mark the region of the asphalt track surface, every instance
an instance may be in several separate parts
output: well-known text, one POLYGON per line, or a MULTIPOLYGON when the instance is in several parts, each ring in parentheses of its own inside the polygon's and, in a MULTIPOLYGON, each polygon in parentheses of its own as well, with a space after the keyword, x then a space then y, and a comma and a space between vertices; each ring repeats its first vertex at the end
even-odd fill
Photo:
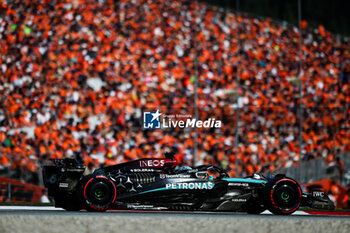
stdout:
POLYGON ((83 217, 94 216, 114 216, 116 217, 121 216, 125 217, 125 216, 137 218, 143 216, 166 217, 191 217, 202 218, 206 217, 217 218, 243 218, 252 219, 256 218, 277 219, 303 219, 307 218, 312 219, 337 219, 344 218, 350 220, 350 215, 339 215, 341 216, 330 215, 308 214, 303 211, 297 211, 289 216, 282 216, 274 215, 267 211, 266 211, 259 215, 254 215, 238 212, 217 212, 195 211, 154 211, 120 210, 109 210, 105 212, 88 212, 83 210, 78 212, 66 211, 60 208, 49 207, 43 206, 44 207, 22 206, 0 206, 0 216, 9 215, 18 215, 41 216, 79 216, 83 217))
POLYGON ((235 217, 252 218, 256 217, 263 218, 297 218, 319 218, 336 219, 343 218, 350 219, 350 212, 345 215, 338 215, 316 214, 309 214, 303 211, 297 211, 291 215, 287 216, 282 216, 274 215, 268 211, 266 211, 261 214, 257 215, 253 215, 245 213, 239 212, 218 212, 196 211, 155 211, 121 210, 109 210, 105 212, 88 212, 84 210, 76 212, 66 211, 61 208, 57 208, 50 206, 0 206, 0 216, 5 215, 24 215, 47 216, 89 216, 93 215, 100 216, 113 216, 111 215, 119 216, 119 215, 136 217, 141 216, 164 216, 179 217, 177 216, 186 217, 207 217, 207 216, 219 218, 226 217, 235 217))
POLYGON ((289 216, 279 216, 273 215, 267 211, 259 215, 251 215, 244 213, 211 212, 193 211, 178 212, 150 211, 119 211, 113 210, 101 213, 89 212, 84 211, 76 212, 71 212, 56 208, 50 207, 0 206, 0 231, 5 233, 9 232, 13 233, 20 232, 77 232, 81 233, 104 232, 120 232, 127 233, 140 232, 145 233, 150 232, 154 233, 161 232, 209 232, 213 233, 226 232, 277 232, 281 233, 295 232, 299 233, 308 232, 350 232, 350 215, 337 216, 325 215, 310 215, 300 210, 289 216))

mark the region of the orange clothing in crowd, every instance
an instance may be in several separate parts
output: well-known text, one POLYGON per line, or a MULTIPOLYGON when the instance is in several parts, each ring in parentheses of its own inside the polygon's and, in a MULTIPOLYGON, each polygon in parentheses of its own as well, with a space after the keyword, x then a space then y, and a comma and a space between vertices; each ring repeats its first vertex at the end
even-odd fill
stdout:
POLYGON ((75 157, 87 164, 92 163, 108 165, 144 157, 162 157, 165 151, 174 150, 180 163, 190 164, 193 157, 194 131, 180 129, 142 130, 142 112, 158 109, 164 114, 175 114, 184 113, 194 116, 194 95, 195 79, 198 73, 198 93, 199 119, 214 118, 223 122, 222 128, 217 130, 198 128, 198 152, 196 160, 199 164, 213 163, 219 165, 227 163, 226 167, 230 174, 237 176, 249 175, 263 168, 273 169, 296 164, 302 159, 323 158, 332 163, 337 153, 350 150, 350 109, 346 107, 350 105, 350 43, 344 38, 336 37, 321 25, 315 30, 309 27, 305 20, 301 21, 302 35, 302 53, 298 53, 299 31, 295 28, 287 27, 268 18, 262 19, 220 10, 207 4, 181 0, 120 0, 117 4, 113 1, 25 1, 15 0, 0 3, 0 10, 3 16, 0 22, 1 33, 0 48, 0 100, 2 108, 0 112, 0 146, 1 164, 33 172, 41 162, 51 158, 75 157), (300 117, 299 108, 302 104, 302 131, 303 147, 301 151, 299 143, 300 117), (238 153, 239 174, 235 174, 235 153, 238 153), (301 100, 299 94, 299 81, 303 82, 301 100), (236 146, 235 135, 239 129, 239 142, 236 146), (300 58, 303 72, 298 72, 300 58), (240 124, 236 125, 238 111, 240 124), (17 129, 20 133, 12 134, 17 129))

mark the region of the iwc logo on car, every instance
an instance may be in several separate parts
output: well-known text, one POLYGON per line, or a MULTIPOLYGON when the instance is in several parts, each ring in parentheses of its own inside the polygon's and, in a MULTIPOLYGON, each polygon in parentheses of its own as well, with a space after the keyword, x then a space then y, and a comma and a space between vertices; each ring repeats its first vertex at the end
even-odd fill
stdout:
POLYGON ((149 129, 172 128, 222 128, 222 121, 214 118, 209 118, 205 120, 200 120, 193 118, 191 114, 186 115, 182 114, 175 114, 167 115, 165 113, 161 120, 162 113, 158 110, 156 111, 147 111, 143 112, 143 129, 149 129))
POLYGON ((214 183, 206 182, 208 183, 178 183, 166 184, 166 189, 212 189, 214 187, 214 183))

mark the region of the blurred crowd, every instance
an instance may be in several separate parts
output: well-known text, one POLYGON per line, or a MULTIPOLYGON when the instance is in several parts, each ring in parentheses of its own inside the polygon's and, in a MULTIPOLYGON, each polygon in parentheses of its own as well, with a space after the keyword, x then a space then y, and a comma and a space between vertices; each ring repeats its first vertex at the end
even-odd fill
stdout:
MULTIPOLYGON (((295 27, 266 18, 250 17, 205 4, 182 0, 116 0, 66 0, 62 1, 46 0, 0 1, 0 166, 16 172, 17 178, 23 178, 27 174, 35 174, 42 162, 52 158, 74 157, 88 165, 91 170, 101 166, 114 164, 142 157, 162 157, 165 151, 174 151, 179 162, 190 165, 193 159, 194 133, 192 129, 158 130, 142 130, 142 111, 160 109, 162 113, 175 113, 194 114, 194 98, 196 66, 198 60, 198 96, 199 116, 204 119, 211 117, 224 121, 221 129, 199 129, 196 165, 211 163, 221 166, 233 176, 245 176, 257 171, 264 171, 294 165, 303 160, 323 158, 329 163, 334 161, 337 154, 350 150, 350 39, 335 35, 321 27, 309 28, 306 21, 302 22, 302 33, 295 27), (235 137, 238 128, 239 134, 237 152, 235 137), (236 153, 239 167, 236 174, 236 153), (301 36, 302 52, 298 50, 301 36), (239 126, 235 124, 239 112, 239 126), (299 138, 301 128, 302 146, 299 138)), ((33 175, 32 182, 36 182, 38 178, 33 175)))

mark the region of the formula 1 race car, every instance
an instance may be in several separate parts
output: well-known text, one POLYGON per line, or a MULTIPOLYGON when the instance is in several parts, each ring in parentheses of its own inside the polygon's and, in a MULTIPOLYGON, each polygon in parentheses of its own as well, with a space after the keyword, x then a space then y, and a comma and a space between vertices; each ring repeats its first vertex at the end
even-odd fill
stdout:
POLYGON ((294 180, 283 175, 278 175, 268 179, 259 174, 244 178, 230 178, 225 171, 218 167, 211 165, 205 165, 194 167, 178 167, 176 161, 173 156, 167 154, 165 158, 146 158, 97 169, 91 174, 83 176, 85 165, 79 164, 74 159, 54 160, 50 164, 43 166, 43 176, 45 185, 48 189, 49 196, 53 198, 56 206, 72 211, 77 211, 84 209, 91 211, 104 211, 108 209, 129 210, 165 210, 220 211, 245 212, 257 215, 267 209, 277 215, 289 215, 296 211, 299 207, 303 206, 321 209, 334 209, 334 204, 323 191, 314 191, 310 193, 303 192, 299 184, 294 180))

